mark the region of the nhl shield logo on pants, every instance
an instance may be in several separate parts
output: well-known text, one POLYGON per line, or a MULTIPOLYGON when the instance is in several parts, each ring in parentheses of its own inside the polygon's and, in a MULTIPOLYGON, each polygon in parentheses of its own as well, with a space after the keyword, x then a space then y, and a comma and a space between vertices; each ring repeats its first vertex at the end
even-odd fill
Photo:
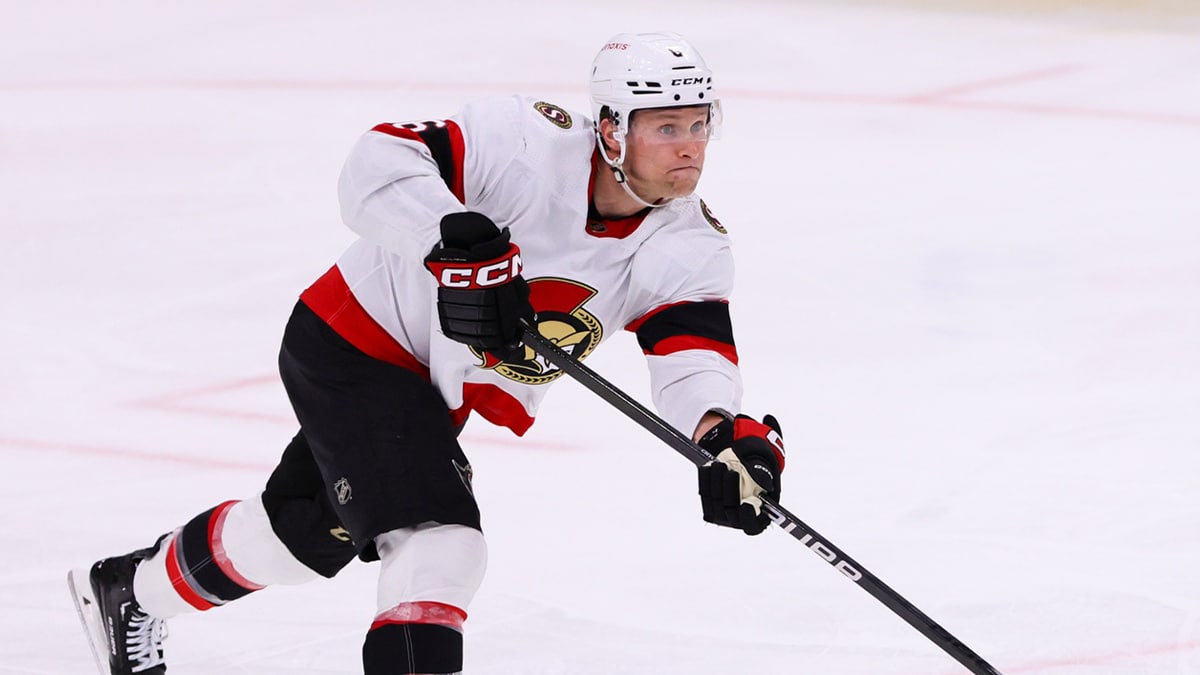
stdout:
POLYGON ((340 505, 345 505, 352 499, 352 490, 347 478, 343 477, 334 483, 334 490, 337 500, 340 505))

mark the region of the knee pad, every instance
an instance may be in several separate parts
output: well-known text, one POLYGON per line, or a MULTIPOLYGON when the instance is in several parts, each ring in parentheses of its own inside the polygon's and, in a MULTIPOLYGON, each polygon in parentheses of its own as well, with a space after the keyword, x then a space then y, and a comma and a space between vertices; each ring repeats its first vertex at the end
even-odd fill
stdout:
POLYGON ((457 608, 464 612, 481 584, 487 564, 487 551, 485 539, 480 531, 466 526, 425 523, 415 527, 396 530, 379 535, 375 539, 381 562, 377 601, 378 613, 383 614, 402 604, 418 602, 434 602, 457 608))

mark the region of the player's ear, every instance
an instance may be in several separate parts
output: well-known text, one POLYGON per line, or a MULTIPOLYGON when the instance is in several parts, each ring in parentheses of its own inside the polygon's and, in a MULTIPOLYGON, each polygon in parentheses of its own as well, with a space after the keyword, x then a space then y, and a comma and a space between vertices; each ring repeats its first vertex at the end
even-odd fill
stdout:
POLYGON ((599 121, 599 132, 604 144, 605 149, 614 153, 619 152, 619 144, 614 135, 617 127, 610 118, 605 117, 599 121))

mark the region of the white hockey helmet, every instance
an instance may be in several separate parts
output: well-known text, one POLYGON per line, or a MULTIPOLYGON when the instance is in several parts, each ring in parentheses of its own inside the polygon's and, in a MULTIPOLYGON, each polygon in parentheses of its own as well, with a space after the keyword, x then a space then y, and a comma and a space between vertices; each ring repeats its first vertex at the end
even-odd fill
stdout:
POLYGON ((633 111, 642 109, 708 105, 708 122, 703 131, 706 139, 715 137, 721 121, 720 103, 713 90, 711 71, 695 48, 678 33, 620 33, 609 39, 594 59, 590 79, 590 92, 596 139, 602 157, 609 166, 621 187, 636 201, 647 207, 665 206, 666 200, 651 204, 635 193, 628 183, 623 167, 627 150, 626 137, 633 111), (611 119, 615 125, 613 136, 618 145, 616 158, 609 157, 600 130, 601 119, 611 119))
POLYGON ((711 71, 695 48, 681 35, 674 33, 623 33, 614 36, 603 46, 593 61, 590 83, 593 120, 597 127, 604 116, 613 120, 621 132, 628 131, 629 118, 633 110, 710 104, 714 123, 719 120, 719 102, 713 91, 711 71))

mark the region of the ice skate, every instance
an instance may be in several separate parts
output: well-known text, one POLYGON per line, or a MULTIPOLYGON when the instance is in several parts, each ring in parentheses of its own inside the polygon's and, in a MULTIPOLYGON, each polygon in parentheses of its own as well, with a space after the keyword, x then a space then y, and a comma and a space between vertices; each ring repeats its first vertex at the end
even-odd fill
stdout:
POLYGON ((100 671, 104 675, 161 675, 167 673, 162 647, 167 634, 165 621, 151 616, 144 611, 134 597, 133 590, 134 571, 139 563, 153 555, 155 549, 147 548, 128 554, 97 561, 90 570, 78 569, 68 572, 68 585, 100 671))

